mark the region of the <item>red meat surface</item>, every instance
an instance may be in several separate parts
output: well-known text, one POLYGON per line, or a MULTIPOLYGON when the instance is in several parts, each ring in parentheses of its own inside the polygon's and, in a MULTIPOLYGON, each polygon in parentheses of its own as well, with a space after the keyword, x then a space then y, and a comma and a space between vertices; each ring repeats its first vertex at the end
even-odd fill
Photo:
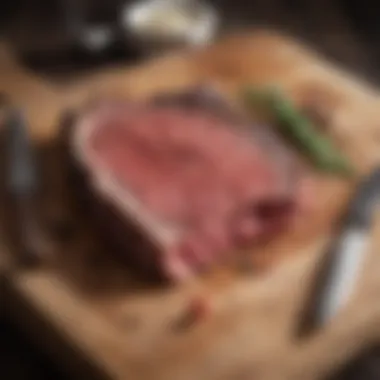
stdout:
MULTIPOLYGON (((267 145, 254 138, 250 131, 200 107, 183 107, 179 105, 129 104, 110 104, 97 110, 92 122, 79 124, 90 130, 81 148, 88 153, 87 170, 97 173, 102 172, 117 182, 120 189, 119 197, 123 197, 123 191, 133 196, 158 225, 170 226, 175 232, 174 242, 162 244, 161 249, 149 255, 165 276, 174 279, 182 279, 222 259, 227 253, 254 243, 263 238, 271 235, 285 226, 295 209, 296 203, 295 188, 296 182, 292 176, 292 169, 276 159, 267 149, 267 145)), ((125 212, 112 216, 119 220, 134 217, 125 212)), ((146 255, 144 250, 129 254, 146 255)), ((119 223, 119 240, 123 234, 119 223)), ((147 257, 138 260, 148 261, 147 257)))

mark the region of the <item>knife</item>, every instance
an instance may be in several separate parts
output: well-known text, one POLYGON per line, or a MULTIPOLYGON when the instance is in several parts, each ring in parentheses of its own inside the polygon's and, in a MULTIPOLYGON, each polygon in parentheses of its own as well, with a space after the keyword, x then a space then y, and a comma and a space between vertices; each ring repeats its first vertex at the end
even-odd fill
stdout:
POLYGON ((19 258, 23 264, 28 264, 35 263, 39 257, 40 253, 39 247, 40 233, 40 215, 37 204, 37 199, 40 188, 39 177, 40 174, 37 168, 37 157, 32 144, 28 131, 26 120, 21 110, 11 108, 5 122, 5 144, 6 164, 5 177, 7 198, 8 200, 7 206, 9 210, 8 227, 10 230, 11 245, 15 246, 20 256, 19 258))
POLYGON ((7 160, 8 166, 7 187, 10 192, 16 196, 21 197, 32 196, 36 195, 38 188, 38 184, 36 164, 36 158, 31 143, 25 119, 23 113, 17 109, 10 109, 6 124, 7 160))
POLYGON ((371 228, 376 210, 380 202, 380 168, 376 168, 360 185, 348 209, 347 214, 343 221, 341 233, 332 245, 328 254, 328 260, 322 283, 317 290, 316 301, 312 318, 314 327, 325 325, 346 305, 350 297, 353 292, 361 272, 365 258, 366 249, 370 239, 371 228))

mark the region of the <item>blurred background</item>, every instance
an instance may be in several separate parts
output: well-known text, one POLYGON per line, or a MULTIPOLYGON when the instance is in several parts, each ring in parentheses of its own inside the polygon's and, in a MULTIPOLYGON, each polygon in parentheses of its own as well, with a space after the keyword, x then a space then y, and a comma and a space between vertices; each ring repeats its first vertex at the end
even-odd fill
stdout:
MULTIPOLYGON (((2 40, 6 40, 25 65, 34 70, 40 75, 48 76, 51 81, 74 80, 84 72, 121 61, 130 65, 147 58, 133 39, 127 38, 120 23, 120 15, 130 2, 123 0, 1 0, 0 5, 0 32, 2 40), (89 48, 82 40, 88 30, 95 30, 103 30, 103 42, 95 48, 89 48)), ((301 0, 209 0, 220 16, 220 34, 226 33, 237 28, 256 25, 273 26, 294 34, 308 42, 334 60, 370 81, 379 82, 380 44, 378 38, 380 26, 377 19, 377 10, 366 0, 311 0, 307 1, 301 0)), ((12 322, 7 313, 7 305, 2 304, 0 311, 0 377, 5 380, 38 378, 43 379, 64 379, 65 375, 27 340, 12 322)), ((354 380, 380 379, 380 358, 379 367, 371 369, 373 375, 364 374, 361 369, 362 365, 354 363, 342 373, 338 375, 340 379, 354 380)))
MULTIPOLYGON (((132 41, 128 41, 120 21, 122 12, 131 4, 130 0, 4 0, 0 4, 1 32, 3 37, 9 40, 17 51, 33 64, 62 75, 87 66, 90 59, 92 66, 95 57, 86 55, 78 46, 86 30, 100 26, 110 34, 110 42, 95 59, 102 62, 120 59, 134 61, 140 57, 132 41)), ((289 31, 305 39, 334 58, 371 79, 378 78, 376 67, 380 57, 380 50, 377 43, 378 29, 377 15, 368 0, 312 0, 308 1, 296 0, 258 0, 254 1, 234 0, 208 0, 209 4, 213 5, 220 15, 221 21, 220 33, 225 33, 231 30, 248 25, 272 25, 289 31)))

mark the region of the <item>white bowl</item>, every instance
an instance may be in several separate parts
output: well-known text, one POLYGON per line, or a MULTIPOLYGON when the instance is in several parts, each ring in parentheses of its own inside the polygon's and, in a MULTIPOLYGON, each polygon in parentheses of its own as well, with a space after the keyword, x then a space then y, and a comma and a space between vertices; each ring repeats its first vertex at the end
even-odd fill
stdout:
POLYGON ((215 9, 210 6, 200 1, 178 0, 145 0, 130 4, 123 9, 121 16, 121 23, 129 38, 136 45, 143 50, 147 50, 152 52, 187 46, 202 46, 211 42, 215 37, 219 24, 219 18, 215 9), (174 11, 176 19, 170 16, 174 16, 174 11))

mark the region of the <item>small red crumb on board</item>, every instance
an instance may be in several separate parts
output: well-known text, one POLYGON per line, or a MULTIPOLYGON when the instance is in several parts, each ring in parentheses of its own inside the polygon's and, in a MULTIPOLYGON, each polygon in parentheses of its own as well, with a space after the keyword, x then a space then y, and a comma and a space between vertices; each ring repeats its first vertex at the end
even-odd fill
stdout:
POLYGON ((180 317, 175 321, 173 327, 175 331, 185 331, 194 326, 206 320, 212 313, 212 309, 210 301, 206 297, 198 295, 191 298, 185 308, 181 313, 180 317))

